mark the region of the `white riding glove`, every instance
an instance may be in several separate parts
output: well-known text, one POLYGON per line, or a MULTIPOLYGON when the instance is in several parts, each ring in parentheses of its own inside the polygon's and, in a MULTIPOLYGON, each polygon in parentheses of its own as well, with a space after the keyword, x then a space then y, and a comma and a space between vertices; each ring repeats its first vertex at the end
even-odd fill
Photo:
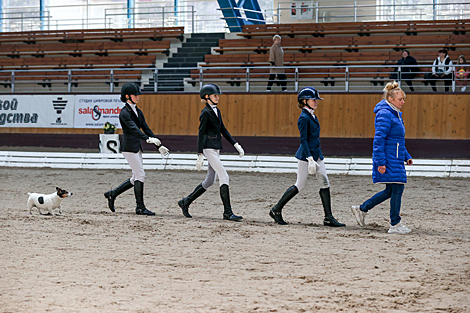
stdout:
POLYGON ((164 157, 165 157, 169 155, 169 149, 162 145, 162 147, 161 145, 158 149, 159 151, 163 158, 164 157))
POLYGON ((315 162, 312 156, 307 158, 308 162, 308 170, 309 174, 313 175, 316 174, 317 170, 319 167, 318 163, 315 162))
POLYGON ((239 157, 243 157, 244 155, 244 151, 240 144, 239 143, 235 143, 234 146, 239 153, 239 157))
POLYGON ((199 171, 203 169, 203 156, 202 154, 198 154, 196 164, 196 169, 199 171))
POLYGON ((149 144, 154 144, 158 146, 160 146, 161 145, 161 141, 158 139, 154 137, 150 137, 145 141, 149 144))

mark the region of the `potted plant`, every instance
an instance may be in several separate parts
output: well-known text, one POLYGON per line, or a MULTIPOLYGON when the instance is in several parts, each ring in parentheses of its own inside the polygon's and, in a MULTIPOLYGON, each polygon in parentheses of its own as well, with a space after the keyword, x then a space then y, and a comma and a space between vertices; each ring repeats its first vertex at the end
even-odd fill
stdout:
POLYGON ((116 130, 116 126, 115 126, 109 122, 106 122, 103 127, 104 133, 107 134, 114 134, 116 130))

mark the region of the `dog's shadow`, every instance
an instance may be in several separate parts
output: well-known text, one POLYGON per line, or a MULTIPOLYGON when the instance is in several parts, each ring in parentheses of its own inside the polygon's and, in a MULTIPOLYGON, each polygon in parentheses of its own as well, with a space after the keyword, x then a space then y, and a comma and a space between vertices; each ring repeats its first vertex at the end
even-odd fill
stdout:
POLYGON ((52 214, 51 212, 43 213, 39 210, 41 209, 36 208, 38 213, 36 214, 35 214, 32 212, 29 213, 30 216, 40 216, 49 217, 53 217, 57 216, 58 217, 63 216, 63 213, 56 213, 52 214))

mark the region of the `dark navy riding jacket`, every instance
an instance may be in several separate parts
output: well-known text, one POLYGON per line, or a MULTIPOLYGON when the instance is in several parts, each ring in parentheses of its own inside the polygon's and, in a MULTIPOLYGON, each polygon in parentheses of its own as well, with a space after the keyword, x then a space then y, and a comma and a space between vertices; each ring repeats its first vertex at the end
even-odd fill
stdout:
POLYGON ((306 158, 312 156, 315 161, 324 159, 320 145, 320 124, 317 118, 312 116, 306 109, 303 109, 300 115, 297 123, 300 134, 300 146, 295 155, 296 158, 300 160, 307 161, 306 158))

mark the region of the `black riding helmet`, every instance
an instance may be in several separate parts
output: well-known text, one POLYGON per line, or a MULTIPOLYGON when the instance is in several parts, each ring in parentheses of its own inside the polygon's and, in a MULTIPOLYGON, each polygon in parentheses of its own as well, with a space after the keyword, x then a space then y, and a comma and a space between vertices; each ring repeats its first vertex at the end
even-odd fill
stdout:
POLYGON ((311 87, 305 87, 299 91, 298 96, 298 102, 301 104, 303 104, 303 100, 306 99, 323 100, 323 98, 320 98, 318 91, 315 88, 311 87))
POLYGON ((205 84, 200 90, 200 98, 204 100, 206 95, 218 94, 222 94, 221 90, 220 89, 216 84, 211 83, 209 84, 205 84))
POLYGON ((136 83, 132 82, 128 82, 123 85, 121 89, 121 101, 125 103, 128 99, 127 100, 126 95, 142 95, 142 92, 140 87, 136 83))

